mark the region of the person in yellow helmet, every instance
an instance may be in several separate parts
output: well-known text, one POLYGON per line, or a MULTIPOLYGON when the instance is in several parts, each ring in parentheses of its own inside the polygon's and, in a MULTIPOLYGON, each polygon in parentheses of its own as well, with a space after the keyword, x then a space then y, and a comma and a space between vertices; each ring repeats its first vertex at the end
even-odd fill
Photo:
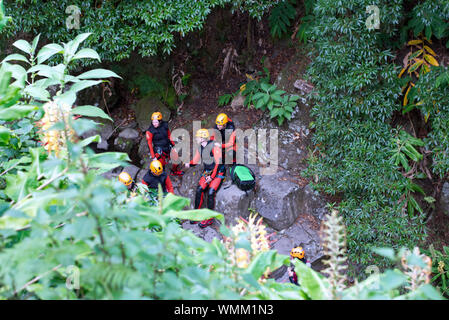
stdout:
POLYGON ((174 190, 169 176, 164 170, 162 163, 158 160, 153 160, 150 164, 150 168, 142 179, 142 183, 148 186, 149 191, 158 191, 158 185, 160 184, 164 193, 170 192, 170 193, 174 194, 174 190))
MULTIPOLYGON (((152 160, 160 160, 163 166, 167 165, 169 158, 175 161, 179 159, 178 152, 177 154, 176 149, 173 148, 175 144, 171 137, 171 133, 168 126, 167 122, 162 120, 162 112, 154 112, 151 117, 152 122, 146 132, 146 137, 152 160)), ((176 176, 180 176, 184 174, 184 172, 178 169, 179 164, 173 164, 171 172, 171 175, 176 176)))
MULTIPOLYGON (((221 154, 221 149, 215 146, 212 140, 210 140, 210 135, 208 129, 199 129, 196 134, 196 139, 200 149, 197 149, 194 157, 190 162, 185 164, 186 168, 198 164, 200 160, 204 165, 203 172, 199 181, 199 184, 196 191, 195 200, 195 209, 201 208, 203 203, 204 193, 208 190, 208 196, 207 207, 212 210, 215 208, 215 199, 216 193, 220 187, 225 177, 225 172, 220 164, 221 154)), ((199 225, 202 229, 213 223, 213 219, 209 219, 200 222, 199 225)), ((196 223, 195 221, 191 221, 191 223, 196 223)))
POLYGON ((215 129, 221 134, 217 137, 215 137, 215 130, 210 139, 216 141, 216 146, 220 147, 222 151, 222 161, 224 164, 226 157, 226 152, 232 152, 232 163, 235 164, 236 162, 236 154, 237 148, 236 139, 235 126, 232 120, 224 113, 220 113, 216 118, 214 130, 215 129))
POLYGON ((133 191, 136 187, 136 185, 131 177, 128 172, 124 171, 120 173, 118 178, 120 182, 124 184, 128 189, 128 190, 133 191))
POLYGON ((294 259, 298 259, 304 263, 309 267, 311 266, 309 262, 306 258, 304 249, 300 246, 295 246, 295 247, 291 249, 290 253, 291 265, 288 269, 289 281, 294 284, 299 285, 297 275, 294 269, 294 267, 293 263, 294 259))

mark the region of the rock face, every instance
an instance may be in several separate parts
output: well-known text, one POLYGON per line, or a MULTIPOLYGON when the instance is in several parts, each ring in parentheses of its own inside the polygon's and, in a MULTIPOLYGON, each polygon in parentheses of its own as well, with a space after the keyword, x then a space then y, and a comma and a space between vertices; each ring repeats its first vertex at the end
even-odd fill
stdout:
POLYGON ((191 225, 189 221, 187 221, 182 224, 182 226, 184 229, 192 231, 195 235, 204 240, 211 243, 214 238, 218 238, 219 240, 223 239, 222 235, 215 229, 218 228, 218 222, 216 221, 210 226, 209 226, 205 228, 204 229, 199 227, 198 224, 192 224, 191 225))
MULTIPOLYGON (((188 169, 184 169, 185 173, 182 177, 182 182, 180 188, 179 186, 179 191, 182 196, 190 199, 191 203, 190 208, 194 209, 195 194, 202 170, 202 164, 195 166, 188 169)), ((206 198, 203 200, 206 201, 206 198)))
POLYGON ((254 203, 255 210, 260 213, 266 223, 275 230, 281 230, 289 227, 297 219, 300 200, 300 189, 298 185, 286 179, 289 177, 283 172, 279 172, 273 175, 265 175, 260 179, 258 188, 254 203))
POLYGON ((447 215, 449 215, 449 183, 447 182, 445 182, 442 189, 441 196, 438 202, 438 206, 441 211, 447 215))
POLYGON ((169 121, 171 113, 169 109, 163 105, 160 100, 152 96, 148 96, 138 101, 135 105, 131 106, 131 109, 134 110, 136 116, 136 120, 140 129, 143 131, 147 130, 151 122, 151 114, 157 111, 161 112, 165 121, 169 121))
POLYGON ((121 170, 124 171, 128 173, 134 181, 136 181, 136 177, 138 173, 140 170, 141 169, 133 165, 126 167, 121 170))

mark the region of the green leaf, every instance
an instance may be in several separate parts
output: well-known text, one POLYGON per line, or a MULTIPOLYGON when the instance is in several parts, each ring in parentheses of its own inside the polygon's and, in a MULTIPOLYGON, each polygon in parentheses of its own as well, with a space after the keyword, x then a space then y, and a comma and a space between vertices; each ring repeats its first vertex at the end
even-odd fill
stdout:
POLYGON ((396 259, 394 250, 390 248, 373 248, 372 250, 376 253, 393 261, 397 260, 396 259))
POLYGON ((5 127, 0 125, 0 145, 7 145, 10 139, 10 138, 13 134, 9 129, 5 127))
POLYGON ((171 210, 178 211, 182 210, 190 204, 190 199, 178 196, 171 193, 168 193, 166 197, 163 200, 163 208, 166 210, 171 210))
POLYGON ((123 79, 115 73, 111 71, 104 69, 94 69, 81 74, 81 75, 78 76, 78 79, 99 79, 113 77, 123 79))
POLYGON ((26 57, 20 54, 10 54, 12 55, 8 55, 2 62, 13 61, 22 61, 27 63, 30 64, 30 63, 26 57))
POLYGON ((84 147, 94 142, 99 142, 101 138, 100 135, 96 135, 89 137, 85 139, 78 143, 82 147, 84 147))
POLYGON ((294 264, 296 273, 298 278, 298 282, 305 293, 313 300, 324 300, 329 299, 328 293, 329 291, 329 285, 328 280, 318 273, 312 269, 308 267, 302 262, 296 259, 295 258, 294 264))
POLYGON ((93 106, 87 106, 80 106, 73 109, 70 111, 74 114, 85 116, 94 117, 98 117, 106 119, 113 121, 103 110, 97 107, 93 106))
POLYGON ((41 48, 37 55, 37 58, 38 64, 41 64, 50 58, 54 55, 58 53, 62 53, 64 49, 63 48, 63 47, 57 44, 52 43, 52 44, 45 45, 45 46, 41 48))
POLYGON ((278 254, 276 250, 270 250, 268 251, 260 252, 252 259, 251 263, 247 268, 246 273, 250 273, 256 280, 260 278, 268 268, 271 270, 275 270, 283 265, 287 265, 289 263, 289 259, 287 256, 278 254))
POLYGON ((0 109, 0 120, 4 120, 9 121, 16 120, 24 117, 29 114, 29 113, 38 109, 38 107, 29 105, 14 105, 14 106, 4 109, 0 109))
POLYGON ((75 55, 72 59, 73 60, 82 59, 84 58, 95 59, 101 62, 100 56, 98 54, 95 50, 89 48, 86 48, 82 49, 77 53, 75 55))
POLYGON ((22 40, 17 40, 17 41, 13 43, 13 47, 14 46, 20 50, 28 54, 31 54, 32 48, 30 44, 25 40, 21 39, 22 40))
POLYGON ((173 211, 168 212, 164 215, 174 218, 184 219, 188 220, 199 221, 206 220, 211 218, 215 218, 219 220, 220 222, 224 223, 224 218, 223 214, 213 211, 209 209, 199 209, 195 210, 175 211, 173 211))

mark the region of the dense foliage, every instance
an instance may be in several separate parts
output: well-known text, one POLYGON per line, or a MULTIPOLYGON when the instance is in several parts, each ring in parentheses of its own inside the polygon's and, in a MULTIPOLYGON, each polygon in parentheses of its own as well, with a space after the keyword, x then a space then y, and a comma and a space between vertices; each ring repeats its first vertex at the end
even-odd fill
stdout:
POLYGON ((39 0, 5 0, 7 14, 13 18, 12 23, 6 27, 4 31, 9 37, 21 32, 41 33, 43 37, 52 41, 68 41, 80 32, 90 32, 94 35, 87 41, 88 45, 97 51, 103 60, 118 61, 128 57, 135 50, 142 56, 154 55, 159 52, 170 53, 174 48, 177 36, 184 37, 187 33, 201 29, 207 17, 213 8, 227 6, 232 10, 239 10, 248 13, 252 18, 260 19, 264 12, 279 0, 217 0, 183 1, 148 0, 104 1, 80 0, 47 1, 39 0), (65 12, 71 6, 77 6, 78 10, 65 12), (74 27, 79 20, 79 29, 74 27))
POLYGON ((368 17, 365 9, 372 2, 363 0, 348 2, 338 2, 322 0, 315 3, 314 14, 320 24, 314 27, 314 42, 317 54, 309 69, 309 75, 316 87, 315 105, 313 109, 316 149, 311 159, 309 174, 317 181, 316 187, 329 194, 337 194, 343 197, 339 206, 348 228, 348 250, 351 261, 365 266, 380 262, 371 254, 370 247, 377 246, 397 247, 414 245, 425 236, 422 215, 414 215, 408 219, 404 212, 408 204, 407 198, 403 197, 412 182, 400 173, 397 162, 391 159, 391 151, 396 150, 396 145, 391 143, 397 134, 389 122, 394 112, 400 109, 399 99, 401 87, 397 76, 399 72, 398 66, 394 65, 392 50, 386 46, 385 40, 394 36, 402 17, 402 2, 381 1, 378 5, 382 19, 382 27, 379 31, 369 30, 365 24, 368 17))

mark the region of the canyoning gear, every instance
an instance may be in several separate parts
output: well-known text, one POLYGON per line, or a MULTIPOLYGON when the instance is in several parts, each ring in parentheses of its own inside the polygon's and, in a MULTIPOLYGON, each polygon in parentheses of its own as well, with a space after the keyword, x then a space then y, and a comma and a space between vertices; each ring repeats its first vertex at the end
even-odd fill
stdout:
POLYGON ((180 176, 184 175, 184 172, 183 171, 178 169, 179 167, 179 165, 177 164, 173 164, 172 170, 171 171, 171 175, 174 176, 180 176))
POLYGON ((297 275, 295 271, 294 270, 292 276, 289 276, 289 281, 294 284, 298 286, 299 286, 298 281, 297 275))
MULTIPOLYGON (((162 120, 160 124, 157 128, 151 124, 146 132, 146 137, 148 145, 150 151, 150 155, 152 159, 156 158, 158 160, 162 163, 162 167, 166 165, 170 159, 176 162, 179 158, 177 152, 173 147, 175 144, 171 137, 171 133, 168 127, 168 123, 162 120)), ((177 165, 173 163, 172 171, 177 171, 177 165)))
POLYGON ((196 137, 199 137, 205 139, 209 139, 210 135, 208 130, 206 129, 199 129, 196 133, 196 137))
MULTIPOLYGON (((219 164, 221 156, 220 148, 214 146, 214 142, 210 140, 205 145, 201 144, 199 150, 197 149, 194 157, 189 164, 193 166, 199 163, 200 159, 204 164, 204 166, 195 195, 195 209, 200 209, 202 206, 205 192, 208 190, 207 201, 207 207, 212 210, 215 208, 215 196, 221 185, 225 176, 224 166, 219 164)), ((200 225, 201 229, 213 223, 213 219, 201 221, 200 225)), ((193 224, 197 222, 190 222, 193 224)))
POLYGON ((304 259, 305 255, 305 252, 303 248, 301 247, 296 247, 291 250, 290 255, 295 258, 297 258, 301 260, 304 259))
POLYGON ((161 121, 162 119, 162 113, 160 112, 154 112, 151 117, 151 120, 157 120, 161 121))
POLYGON ((164 193, 170 192, 170 193, 174 194, 174 192, 172 184, 170 179, 166 172, 162 172, 161 174, 157 176, 153 174, 151 170, 148 170, 142 180, 142 183, 148 186, 148 189, 152 192, 154 192, 154 190, 158 190, 158 185, 160 184, 164 193))
POLYGON ((236 139, 235 126, 232 120, 229 118, 223 129, 219 130, 217 125, 215 125, 214 130, 210 139, 215 141, 221 145, 222 151, 222 161, 224 164, 227 160, 226 156, 226 152, 232 152, 232 162, 236 164, 236 154, 237 148, 236 139), (219 137, 215 137, 215 130, 220 131, 221 139, 219 137), (228 137, 228 142, 225 141, 228 137))
POLYGON ((233 184, 236 184, 237 187, 243 191, 247 191, 251 190, 255 187, 256 183, 256 180, 255 175, 252 170, 248 167, 244 165, 235 165, 231 167, 230 172, 231 179, 233 184))
POLYGON ((216 125, 226 125, 228 122, 228 116, 226 114, 222 113, 218 115, 216 119, 216 125))
POLYGON ((213 218, 210 219, 201 221, 199 224, 199 227, 204 228, 212 224, 213 222, 213 218))
POLYGON ((132 184, 133 180, 129 174, 129 173, 126 172, 124 171, 120 173, 119 177, 119 181, 123 183, 126 186, 130 186, 132 184))
POLYGON ((150 164, 150 169, 153 174, 153 175, 157 176, 161 175, 163 171, 163 167, 161 162, 158 160, 153 160, 150 164))

